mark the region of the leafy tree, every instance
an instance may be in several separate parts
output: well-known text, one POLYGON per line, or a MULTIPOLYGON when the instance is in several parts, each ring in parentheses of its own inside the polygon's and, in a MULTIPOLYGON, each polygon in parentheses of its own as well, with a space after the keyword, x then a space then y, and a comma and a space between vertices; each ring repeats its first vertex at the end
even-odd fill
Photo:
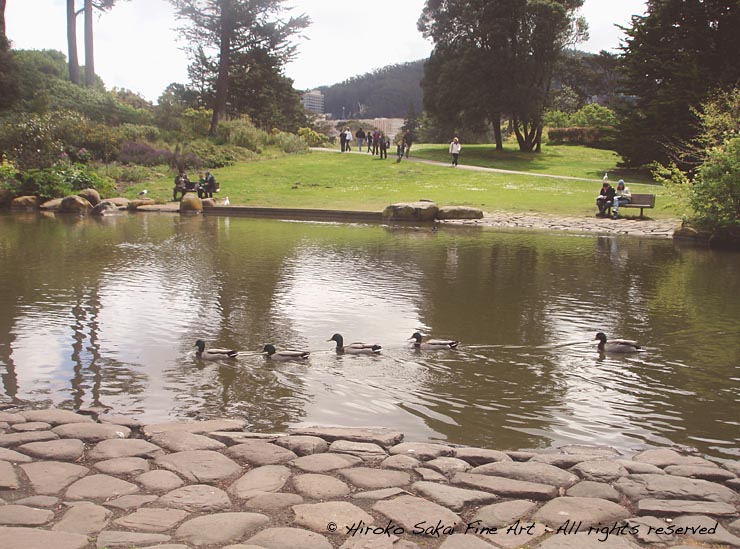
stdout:
MULTIPOLYGON (((295 48, 290 39, 309 24, 309 19, 305 14, 283 20, 283 13, 289 11, 284 5, 284 0, 171 0, 176 8, 178 18, 190 22, 182 30, 190 45, 189 50, 193 62, 201 62, 204 69, 212 69, 215 74, 212 121, 209 133, 215 136, 220 118, 227 114, 229 90, 233 75, 232 66, 237 55, 248 55, 258 51, 268 52, 277 67, 281 67, 295 56, 295 48), (216 57, 212 58, 203 52, 217 51, 216 57)), ((254 66, 248 65, 242 70, 253 70, 254 66)))
POLYGON ((710 91, 734 86, 740 77, 740 57, 730 53, 740 51, 740 2, 723 0, 686 1, 682 0, 648 0, 646 15, 633 17, 630 27, 625 29, 627 36, 620 62, 624 77, 622 91, 632 99, 622 107, 617 150, 629 165, 638 166, 657 161, 663 164, 675 161, 685 168, 687 159, 681 157, 683 145, 697 136, 699 129, 692 110, 708 99, 710 91))

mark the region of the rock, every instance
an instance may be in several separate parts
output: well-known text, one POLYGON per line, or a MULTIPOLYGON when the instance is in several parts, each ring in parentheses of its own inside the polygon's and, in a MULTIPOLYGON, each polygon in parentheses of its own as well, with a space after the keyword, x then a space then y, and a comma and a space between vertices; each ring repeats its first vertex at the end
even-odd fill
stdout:
POLYGON ((619 478, 628 474, 627 470, 619 464, 609 460, 598 460, 594 461, 587 461, 581 462, 572 467, 570 471, 578 475, 583 479, 598 482, 611 482, 619 478))
MULTIPOLYGON (((610 536, 603 542, 603 536, 590 535, 586 533, 577 533, 579 534, 565 536, 563 535, 554 535, 542 542, 537 549, 639 549, 640 547, 629 540, 622 537, 614 536, 610 536)), ((677 546, 671 549, 679 549, 677 546)))
POLYGON ((139 488, 135 485, 126 481, 107 475, 101 474, 95 474, 81 479, 69 486, 66 491, 66 498, 73 500, 106 500, 117 496, 124 495, 133 494, 139 491, 139 488))
POLYGON ((141 429, 147 438, 152 438, 155 434, 170 432, 186 432, 198 434, 209 433, 216 431, 238 431, 242 429, 246 426, 246 422, 242 420, 226 419, 215 419, 211 420, 187 422, 176 422, 146 425, 141 429))
POLYGON ((725 544, 734 547, 740 547, 740 537, 734 535, 730 533, 717 523, 715 519, 704 516, 681 516, 674 520, 673 525, 676 529, 681 528, 685 528, 690 529, 684 535, 701 543, 715 545, 725 544))
POLYGON ((51 429, 53 427, 49 424, 44 422, 26 422, 24 423, 17 423, 11 426, 11 430, 17 432, 42 431, 46 431, 51 429))
POLYGON ((132 211, 136 211, 139 207, 143 206, 147 206, 154 205, 155 201, 152 199, 145 198, 147 199, 138 199, 130 200, 126 206, 127 210, 132 211))
POLYGON ((259 513, 236 512, 212 514, 191 519, 182 524, 175 532, 175 537, 197 546, 222 544, 243 539, 246 535, 256 530, 270 521, 268 517, 259 513))
POLYGON ((648 463, 663 468, 672 465, 697 465, 714 466, 714 464, 705 459, 693 456, 684 456, 673 450, 669 449, 654 449, 641 452, 633 457, 633 461, 648 463))
POLYGON ((441 220, 454 219, 483 219, 483 211, 477 208, 462 206, 445 206, 438 209, 437 218, 441 220))
POLYGON ((181 198, 179 211, 182 213, 192 213, 196 214, 202 212, 203 208, 202 200, 192 193, 187 193, 181 198))
POLYGON ((711 467, 692 465, 672 465, 665 468, 665 473, 672 475, 691 478, 696 478, 711 481, 723 482, 729 480, 737 478, 735 474, 727 470, 716 467, 711 467))
POLYGON ((525 500, 513 500, 485 506, 481 508, 473 518, 473 521, 480 521, 480 526, 491 527, 496 527, 498 528, 511 525, 527 516, 537 508, 537 504, 533 502, 525 500))
POLYGON ((574 497, 583 497, 603 499, 615 502, 619 502, 621 498, 620 493, 610 485, 605 483, 593 481, 583 481, 576 484, 567 490, 566 495, 574 497))
POLYGON ((28 421, 32 421, 45 422, 55 426, 72 423, 95 423, 89 416, 81 415, 71 411, 54 408, 49 409, 25 411, 20 414, 28 421))
POLYGON ((77 461, 82 457, 84 450, 84 445, 82 441, 78 439, 67 439, 63 440, 57 440, 27 443, 18 447, 18 450, 30 456, 44 460, 63 461, 77 461))
POLYGON ((300 457, 288 463, 305 472, 319 473, 351 467, 363 462, 359 457, 343 454, 317 454, 300 457))
POLYGON ((22 197, 17 197, 12 200, 10 205, 11 209, 20 210, 33 210, 38 209, 41 202, 39 197, 33 196, 20 196, 22 197))
POLYGON ((13 466, 10 462, 0 461, 0 490, 14 490, 20 487, 20 482, 13 466))
POLYGON ((52 527, 52 530, 82 534, 90 536, 95 535, 105 528, 112 513, 104 507, 90 503, 82 503, 71 506, 65 513, 61 520, 52 527))
POLYGON ((251 510, 273 511, 303 503, 303 499, 299 494, 285 493, 263 493, 244 502, 244 508, 251 510))
POLYGON ((32 458, 28 456, 12 450, 4 448, 0 448, 0 461, 3 461, 17 463, 27 463, 32 461, 32 458))
POLYGON ((631 474, 665 474, 664 470, 655 465, 629 460, 615 460, 615 463, 619 464, 627 470, 631 474))
POLYGON ((394 488, 389 488, 371 491, 358 492, 351 496, 355 499, 360 499, 379 500, 384 499, 405 493, 407 492, 403 489, 398 487, 392 487, 394 488))
POLYGON ((532 546, 535 540, 545 534, 549 529, 543 524, 531 521, 523 523, 515 523, 507 528, 498 530, 494 532, 483 532, 482 534, 485 539, 489 540, 497 547, 510 548, 526 546, 532 546))
POLYGON ((57 211, 61 204, 63 198, 56 198, 43 202, 38 208, 45 211, 57 211))
POLYGON ((72 483, 83 477, 89 472, 88 468, 78 465, 54 461, 42 461, 32 463, 24 464, 20 466, 29 479, 36 494, 49 495, 54 495, 72 483))
POLYGON ((7 549, 85 549, 88 545, 88 539, 86 535, 63 532, 55 532, 44 530, 30 528, 12 527, 0 527, 0 547, 7 549))
POLYGON ((668 524, 659 518, 652 516, 646 516, 644 517, 634 517, 628 520, 628 525, 632 528, 637 528, 633 535, 637 540, 644 543, 666 543, 672 540, 673 536, 665 532, 664 530, 668 524), (661 531, 660 535, 657 531, 661 531))
POLYGON ((375 469, 364 467, 356 467, 342 470, 338 473, 355 486, 366 489, 377 489, 407 485, 410 481, 410 475, 406 472, 390 470, 375 469))
POLYGON ((215 207, 217 205, 215 199, 211 198, 203 198, 205 199, 201 199, 201 201, 203 209, 215 207))
POLYGON ((167 542, 172 538, 168 535, 151 533, 139 533, 119 531, 113 531, 107 530, 102 532, 98 535, 97 542, 98 549, 117 547, 140 547, 153 544, 167 542))
POLYGON ((237 480, 228 488, 228 492, 235 497, 242 499, 250 499, 266 492, 277 492, 283 487, 291 475, 290 471, 287 467, 279 465, 266 465, 249 471, 237 480))
POLYGON ((369 463, 383 461, 388 455, 383 448, 376 444, 372 443, 365 443, 342 440, 338 440, 331 443, 329 448, 329 452, 348 454, 360 457, 363 461, 369 463))
POLYGON ((98 462, 92 466, 100 472, 112 475, 134 475, 147 472, 150 468, 149 462, 141 458, 133 457, 126 457, 122 458, 115 458, 98 462))
POLYGON ((0 525, 9 526, 38 526, 43 525, 51 521, 54 515, 53 511, 42 509, 37 509, 22 505, 15 505, 9 504, 0 506, 0 525))
POLYGON ((551 485, 511 479, 500 477, 467 473, 457 473, 452 480, 452 484, 460 484, 489 491, 501 496, 511 498, 522 498, 538 500, 546 500, 554 498, 558 495, 558 488, 551 485))
POLYGON ((112 507, 116 509, 125 510, 134 509, 152 502, 158 499, 156 495, 126 495, 104 502, 103 505, 107 507, 112 507))
POLYGON ((126 457, 156 458, 161 456, 165 453, 161 448, 141 439, 110 439, 99 442, 87 455, 88 459, 95 461, 126 457))
POLYGON ((389 449, 390 455, 409 455, 423 461, 432 459, 443 456, 451 456, 455 453, 452 447, 440 444, 411 442, 397 444, 389 449))
POLYGON ((382 461, 380 465, 382 468, 386 468, 402 470, 412 470, 421 466, 421 461, 414 457, 406 455, 397 455, 391 456, 382 461))
POLYGON ((225 444, 209 437, 193 433, 176 431, 156 434, 151 439, 152 443, 171 452, 177 452, 199 450, 220 450, 226 448, 225 444))
POLYGON ((129 427, 108 424, 86 423, 75 423, 71 424, 60 425, 51 431, 62 438, 68 438, 79 439, 89 442, 98 442, 109 439, 119 439, 128 438, 131 433, 129 427))
POLYGON ((180 522, 190 515, 187 511, 175 509, 155 508, 146 508, 137 510, 133 513, 120 518, 114 521, 114 523, 124 528, 149 532, 165 532, 173 528, 180 522))
POLYGON ((19 414, 4 412, 0 412, 0 422, 6 423, 12 425, 20 423, 23 423, 27 421, 23 415, 19 414))
POLYGON ((92 207, 86 199, 75 195, 71 195, 63 198, 59 206, 58 211, 60 213, 68 214, 87 215, 92 209, 92 207))
POLYGON ((16 504, 21 505, 25 505, 33 507, 51 508, 57 506, 59 503, 59 498, 51 496, 32 496, 15 501, 16 504))
POLYGON ((665 475, 647 474, 643 475, 631 475, 621 478, 613 486, 633 501, 638 501, 645 498, 666 499, 697 500, 721 502, 735 504, 740 500, 740 496, 729 488, 718 484, 703 480, 665 475))
POLYGON ((12 447, 28 443, 55 440, 60 437, 51 431, 33 431, 31 432, 27 432, 4 434, 0 434, 0 447, 12 447))
POLYGON ((669 516, 686 515, 706 515, 724 517, 733 517, 737 512, 734 506, 727 503, 671 499, 669 500, 664 500, 652 498, 645 498, 637 502, 637 514, 642 515, 669 516))
POLYGON ((269 549, 282 549, 289 547, 292 549, 332 549, 331 543, 324 537, 316 533, 296 528, 270 528, 260 532, 246 541, 247 545, 253 545, 269 549))
POLYGON ((440 482, 447 482, 447 477, 437 471, 436 470, 424 467, 418 467, 413 470, 425 481, 440 482))
POLYGON ((554 466, 560 468, 568 469, 579 463, 587 461, 594 461, 601 460, 601 456, 597 454, 577 454, 555 453, 543 453, 536 455, 529 460, 530 463, 542 463, 554 466))
POLYGON ((183 480, 175 474, 169 471, 163 470, 156 470, 152 471, 146 472, 133 479, 147 490, 157 492, 166 491, 170 491, 180 487, 184 484, 183 480))
POLYGON ((458 472, 465 472, 473 468, 467 462, 457 458, 451 457, 440 457, 429 461, 425 462, 425 466, 448 476, 450 476, 458 472))
POLYGON ((235 445, 228 448, 225 453, 231 457, 255 466, 278 464, 286 463, 299 457, 295 453, 290 450, 274 444, 257 440, 235 445))
POLYGON ((295 514, 294 523, 318 532, 327 532, 334 535, 347 535, 347 529, 353 525, 361 523, 372 524, 375 519, 359 507, 347 502, 326 502, 313 504, 302 504, 292 507, 295 514), (334 522, 337 526, 336 530, 327 529, 328 522, 334 522))
POLYGON ((435 203, 431 202, 411 202, 409 203, 399 203, 390 205, 385 208, 382 214, 383 218, 388 221, 414 221, 419 222, 436 220, 439 209, 435 203))
POLYGON ((108 198, 107 200, 115 205, 120 209, 125 209, 128 205, 130 201, 129 199, 122 197, 111 197, 113 198, 108 198))
POLYGON ((491 450, 478 448, 455 448, 454 452, 454 456, 465 461, 473 466, 477 466, 492 462, 505 461, 509 461, 513 460, 506 453, 495 450, 491 450))
POLYGON ((460 517, 445 507, 418 497, 407 495, 392 499, 379 501, 373 505, 373 510, 382 514, 395 523, 399 524, 409 532, 422 523, 422 528, 436 525, 438 520, 445 525, 451 526, 461 521, 460 517))
POLYGON ((292 451, 299 456, 304 456, 326 452, 328 449, 328 444, 324 439, 314 436, 289 435, 277 438, 275 444, 292 451))
POLYGON ((333 477, 327 475, 315 474, 310 473, 297 476, 292 479, 293 486, 298 493, 308 498, 322 500, 341 498, 349 494, 350 490, 347 484, 333 477))
POLYGON ((733 472, 735 475, 740 476, 740 461, 726 461, 722 463, 722 467, 727 470, 733 472))
POLYGON ((207 433, 208 437, 223 443, 228 446, 232 446, 237 444, 241 444, 253 440, 261 440, 265 442, 275 442, 280 435, 264 433, 255 433, 240 431, 235 431, 231 432, 227 431, 216 431, 207 433))
POLYGON ((619 451, 609 446, 597 445, 571 444, 573 445, 566 445, 558 448, 560 452, 568 454, 590 455, 599 456, 603 458, 613 458, 619 455, 619 451))
POLYGON ((558 528, 567 520, 582 522, 581 526, 587 528, 593 525, 607 524, 623 520, 631 516, 630 512, 625 508, 613 502, 595 498, 567 497, 560 497, 548 502, 534 514, 532 519, 554 528, 558 528))
POLYGON ((316 436, 328 441, 332 442, 336 440, 347 440, 357 442, 368 442, 377 444, 383 447, 388 447, 398 443, 403 439, 403 434, 399 432, 380 428, 354 428, 332 427, 307 427, 298 429, 291 429, 291 433, 298 435, 316 436))
POLYGON ((89 202, 92 207, 94 207, 101 203, 101 197, 98 191, 92 188, 88 188, 82 190, 77 193, 78 196, 84 198, 89 202))
POLYGON ((186 510, 186 511, 204 513, 216 512, 230 509, 231 503, 226 492, 217 487, 205 485, 190 485, 172 491, 156 500, 158 504, 167 507, 186 510))
POLYGON ((499 462, 486 464, 472 469, 471 473, 482 475, 488 475, 499 476, 511 479, 568 488, 580 480, 577 476, 552 465, 530 461, 527 462, 499 462))
POLYGON ((99 203, 92 208, 91 214, 95 216, 102 216, 106 215, 117 214, 119 210, 118 206, 112 202, 108 200, 104 200, 99 203))
POLYGON ((207 450, 194 450, 165 455, 155 460, 156 465, 177 473, 191 482, 210 483, 227 479, 235 475, 241 471, 241 467, 235 462, 218 452, 207 450))
POLYGON ((439 547, 439 549, 494 549, 494 546, 473 535, 457 533, 447 537, 439 547))
POLYGON ((430 498, 442 505, 454 511, 462 511, 465 506, 471 505, 476 506, 490 503, 495 501, 499 498, 492 493, 475 490, 470 490, 433 482, 419 481, 411 485, 412 490, 430 498))

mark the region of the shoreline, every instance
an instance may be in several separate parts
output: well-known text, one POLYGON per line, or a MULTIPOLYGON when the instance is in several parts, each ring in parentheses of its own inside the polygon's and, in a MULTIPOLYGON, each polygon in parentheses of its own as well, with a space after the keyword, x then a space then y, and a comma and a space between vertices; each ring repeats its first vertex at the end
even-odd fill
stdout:
POLYGON ((143 424, 131 418, 87 411, 83 414, 55 408, 31 410, 6 404, 0 412, 0 545, 5 549, 116 547, 188 547, 394 549, 434 548, 459 549, 528 547, 537 549, 671 547, 740 546, 740 461, 714 462, 666 448, 648 449, 628 458, 608 446, 568 445, 557 449, 508 451, 424 442, 403 442, 403 432, 373 428, 306 427, 273 434, 246 432, 244 420, 230 419, 143 424))

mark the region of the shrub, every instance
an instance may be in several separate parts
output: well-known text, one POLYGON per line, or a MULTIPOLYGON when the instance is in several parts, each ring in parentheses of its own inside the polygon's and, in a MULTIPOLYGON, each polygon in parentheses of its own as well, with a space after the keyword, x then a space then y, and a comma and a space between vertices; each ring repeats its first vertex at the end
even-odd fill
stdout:
POLYGON ((304 139, 297 135, 285 132, 274 130, 269 139, 270 144, 277 145, 284 152, 288 154, 303 153, 308 151, 308 145, 304 139))
POLYGON ((137 164, 145 166, 153 166, 165 164, 172 164, 175 155, 170 151, 166 149, 157 149, 146 143, 127 141, 121 147, 119 158, 120 162, 124 164, 137 164))
POLYGON ((182 131, 192 138, 205 136, 209 133, 211 119, 213 114, 212 110, 200 107, 196 109, 192 108, 188 108, 184 110, 181 116, 182 131))
POLYGON ((148 125, 122 124, 120 128, 120 132, 122 139, 129 141, 148 141, 153 142, 158 140, 160 136, 160 130, 156 126, 148 125))
POLYGON ((262 152, 263 147, 267 145, 269 138, 267 133, 255 127, 247 117, 222 122, 219 126, 218 133, 218 143, 228 144, 244 148, 258 153, 262 152))
POLYGON ((544 125, 550 128, 565 128, 571 125, 570 121, 571 115, 565 112, 557 110, 546 112, 544 116, 544 125))
POLYGON ((309 147, 320 147, 325 145, 329 142, 329 138, 325 135, 318 132, 310 128, 304 127, 298 129, 298 135, 305 140, 309 147))
POLYGON ((159 176, 153 168, 137 165, 124 165, 117 163, 109 163, 107 164, 100 164, 93 167, 95 173, 105 180, 112 180, 116 182, 127 183, 137 183, 157 177, 159 176))
POLYGON ((63 162, 53 167, 40 169, 30 169, 20 174, 15 187, 10 189, 14 194, 35 195, 45 199, 49 199, 63 197, 86 188, 94 188, 103 196, 110 196, 116 191, 111 178, 102 177, 90 170, 86 165, 63 162))
POLYGON ((612 127, 616 126, 617 122, 616 116, 612 110, 596 103, 591 103, 581 108, 571 116, 570 125, 584 127, 612 127))
POLYGON ((185 161, 185 166, 189 168, 197 168, 204 167, 217 168, 231 165, 239 161, 244 161, 254 159, 258 155, 240 147, 225 145, 217 146, 213 143, 207 140, 199 140, 188 144, 183 150, 183 158, 185 161))

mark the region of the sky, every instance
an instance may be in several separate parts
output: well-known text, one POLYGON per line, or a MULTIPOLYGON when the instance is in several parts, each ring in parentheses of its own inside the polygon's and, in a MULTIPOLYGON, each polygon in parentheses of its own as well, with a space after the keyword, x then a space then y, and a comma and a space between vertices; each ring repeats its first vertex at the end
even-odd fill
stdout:
MULTIPOLYGON (((285 3, 295 14, 306 13, 313 22, 298 43, 298 56, 284 69, 298 90, 334 84, 388 65, 426 58, 432 50, 432 43, 423 38, 415 26, 426 0, 293 0, 285 3)), ((155 102, 166 86, 173 82, 186 83, 188 62, 176 29, 179 24, 168 0, 120 0, 113 10, 95 18, 95 69, 107 86, 130 89, 155 102)), ((15 49, 56 49, 66 53, 66 0, 8 0, 6 8, 6 32, 15 49)), ((628 26, 631 15, 644 13, 645 0, 585 0, 581 13, 589 23, 591 39, 577 48, 595 53, 601 50, 615 51, 624 35, 615 25, 628 26)), ((78 17, 78 53, 80 65, 84 64, 83 17, 78 17)))

